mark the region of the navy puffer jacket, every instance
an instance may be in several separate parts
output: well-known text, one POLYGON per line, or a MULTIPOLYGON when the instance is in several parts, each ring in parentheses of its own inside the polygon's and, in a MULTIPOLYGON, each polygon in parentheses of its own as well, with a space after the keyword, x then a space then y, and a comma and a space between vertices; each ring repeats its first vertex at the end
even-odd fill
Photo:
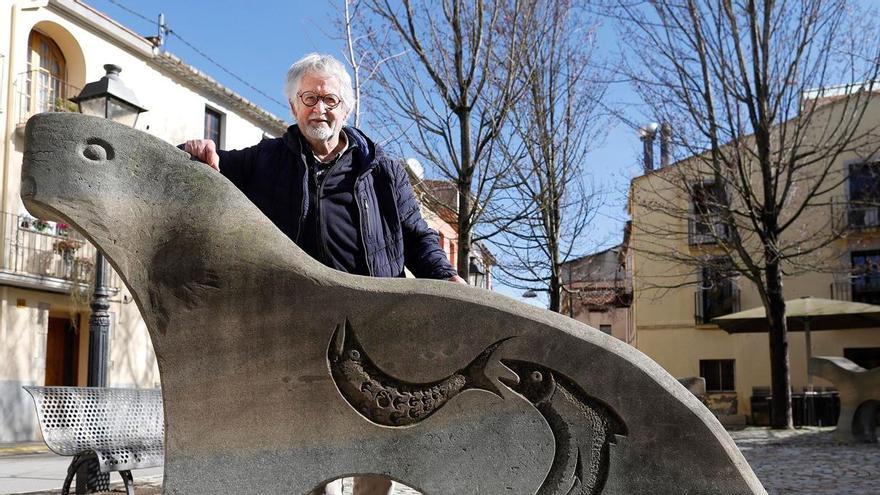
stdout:
MULTIPOLYGON (((400 163, 392 159, 357 129, 346 126, 343 132, 358 145, 353 151, 352 164, 356 172, 355 194, 360 220, 361 246, 365 254, 369 275, 380 277, 398 277, 404 275, 404 264, 418 278, 447 279, 457 274, 439 245, 437 233, 430 229, 422 217, 406 173, 400 163)), ((291 239, 298 243, 309 202, 308 174, 305 155, 300 144, 299 129, 294 125, 280 138, 266 139, 254 146, 239 150, 219 151, 221 173, 234 183, 271 221, 291 239)))

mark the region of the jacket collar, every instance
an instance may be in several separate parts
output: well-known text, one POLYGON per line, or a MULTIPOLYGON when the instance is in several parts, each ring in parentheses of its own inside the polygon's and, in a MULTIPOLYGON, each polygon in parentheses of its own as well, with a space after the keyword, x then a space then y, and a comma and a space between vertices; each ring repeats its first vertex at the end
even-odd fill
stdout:
MULTIPOLYGON (((382 155, 382 151, 361 131, 353 127, 348 126, 344 126, 343 130, 354 148, 351 152, 354 154, 352 162, 359 176, 364 173, 377 166, 377 156, 382 155)), ((309 151, 302 149, 302 137, 297 125, 288 126, 287 132, 283 135, 283 140, 287 147, 297 156, 303 156, 304 151, 309 151)))

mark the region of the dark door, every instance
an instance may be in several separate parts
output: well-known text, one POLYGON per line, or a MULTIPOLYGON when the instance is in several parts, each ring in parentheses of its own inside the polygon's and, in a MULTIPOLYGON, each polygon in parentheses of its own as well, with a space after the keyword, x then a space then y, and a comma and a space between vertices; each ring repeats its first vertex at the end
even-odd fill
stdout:
POLYGON ((76 386, 78 365, 79 345, 79 339, 74 327, 68 318, 61 318, 49 317, 47 341, 45 386, 76 386))

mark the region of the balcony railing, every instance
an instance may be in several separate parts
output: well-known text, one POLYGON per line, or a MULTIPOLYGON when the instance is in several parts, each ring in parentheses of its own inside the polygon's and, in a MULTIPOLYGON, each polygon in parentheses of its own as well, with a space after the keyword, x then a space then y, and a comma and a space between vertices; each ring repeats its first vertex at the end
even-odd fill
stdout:
POLYGON ((858 302, 873 304, 880 304, 880 276, 848 276, 845 278, 841 277, 832 283, 830 289, 832 299, 838 300, 858 302))
MULTIPOLYGON (((96 248, 78 233, 64 224, 48 222, 25 215, 18 215, 7 213, 0 213, 0 223, 3 229, 3 242, 2 263, 0 263, 0 283, 61 292, 69 292, 72 288, 86 289, 94 283, 94 265, 96 248)), ((111 270, 108 285, 117 291, 120 286, 118 275, 111 270)))
POLYGON ((701 325, 710 323, 713 318, 737 312, 740 310, 740 291, 736 284, 731 281, 727 281, 712 288, 702 288, 696 291, 694 295, 695 305, 695 324, 701 325))
POLYGON ((14 83, 16 103, 15 115, 17 124, 24 124, 32 115, 48 112, 74 112, 78 110, 76 105, 68 99, 79 94, 80 88, 70 85, 63 79, 54 76, 44 69, 37 69, 18 74, 14 83))
POLYGON ((688 239, 689 245, 696 245, 715 244, 720 240, 727 240, 730 232, 727 225, 720 222, 713 222, 709 219, 699 220, 691 217, 688 221, 688 239))
POLYGON ((840 232, 848 230, 857 230, 874 229, 880 227, 880 197, 875 201, 851 201, 846 198, 840 197, 833 199, 831 204, 833 224, 835 231, 840 232))

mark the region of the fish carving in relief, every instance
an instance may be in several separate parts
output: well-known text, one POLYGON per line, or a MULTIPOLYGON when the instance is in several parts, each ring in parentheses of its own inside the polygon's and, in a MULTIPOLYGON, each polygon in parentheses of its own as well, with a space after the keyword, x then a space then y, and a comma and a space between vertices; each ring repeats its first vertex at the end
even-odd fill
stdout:
POLYGON ((610 445, 616 443, 617 435, 627 436, 627 425, 611 407, 588 395, 573 381, 554 370, 530 362, 503 359, 502 363, 517 374, 520 380, 511 380, 504 377, 498 378, 501 382, 533 404, 547 422, 555 438, 556 449, 552 465, 536 495, 597 495, 602 492, 609 472, 610 445))
POLYGON ((497 361, 495 354, 499 347, 506 339, 499 340, 489 346, 464 368, 438 381, 427 383, 412 383, 391 376, 377 367, 365 351, 352 329, 350 322, 346 319, 345 324, 337 326, 330 343, 327 356, 333 379, 344 400, 367 420, 379 425, 393 427, 404 427, 411 426, 432 415, 457 395, 469 389, 485 390, 501 397, 500 390, 484 372, 491 361, 497 361))

